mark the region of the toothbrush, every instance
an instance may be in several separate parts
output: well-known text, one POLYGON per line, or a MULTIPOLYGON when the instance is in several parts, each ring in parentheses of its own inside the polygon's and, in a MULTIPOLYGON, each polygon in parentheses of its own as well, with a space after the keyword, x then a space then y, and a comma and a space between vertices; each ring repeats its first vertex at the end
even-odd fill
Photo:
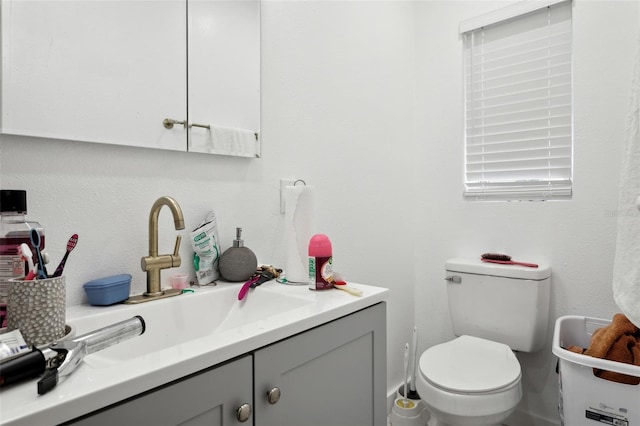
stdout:
POLYGON ((41 247, 41 237, 36 229, 32 229, 30 236, 31 242, 35 249, 38 260, 37 277, 40 279, 48 279, 48 273, 45 266, 42 255, 40 245, 41 247))
POLYGON ((20 251, 22 259, 28 263, 28 270, 26 274, 25 275, 27 276, 31 274, 31 273, 35 271, 35 268, 33 260, 33 254, 31 250, 27 244, 23 242, 20 246, 20 251))
POLYGON ((73 234, 68 241, 65 255, 54 272, 53 277, 58 277, 62 275, 65 264, 69 254, 74 249, 76 245, 78 240, 78 234, 73 234))
MULTIPOLYGON (((25 277, 24 280, 26 281, 30 281, 34 279, 36 277, 37 273, 35 269, 30 271, 29 272, 25 277)), ((37 268, 37 263, 36 266, 37 268)))

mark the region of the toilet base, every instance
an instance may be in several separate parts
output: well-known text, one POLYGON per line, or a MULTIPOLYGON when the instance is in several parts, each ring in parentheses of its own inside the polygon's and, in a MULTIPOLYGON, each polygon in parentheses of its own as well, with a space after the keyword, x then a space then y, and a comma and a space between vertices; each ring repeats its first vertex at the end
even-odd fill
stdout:
POLYGON ((503 426, 503 421, 516 409, 514 408, 505 412, 488 415, 474 417, 462 416, 439 412, 438 410, 423 401, 432 416, 426 426, 503 426))
POLYGON ((486 394, 481 396, 455 395, 432 387, 424 381, 419 379, 418 384, 420 394, 424 396, 422 400, 431 415, 431 420, 427 426, 500 426, 512 414, 521 398, 521 382, 517 382, 503 392, 492 394, 486 394))

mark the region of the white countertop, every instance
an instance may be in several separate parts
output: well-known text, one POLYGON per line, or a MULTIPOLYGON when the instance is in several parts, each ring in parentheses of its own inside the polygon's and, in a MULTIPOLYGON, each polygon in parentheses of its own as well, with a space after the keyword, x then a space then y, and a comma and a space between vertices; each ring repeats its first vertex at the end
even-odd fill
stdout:
MULTIPOLYGON (((0 424, 33 426, 56 424, 70 420, 177 379, 231 359, 272 343, 386 300, 389 293, 389 289, 358 284, 349 284, 363 291, 362 297, 357 297, 340 290, 310 291, 306 285, 296 286, 286 285, 271 281, 251 290, 246 298, 257 297, 261 291, 270 294, 271 300, 279 294, 293 296, 301 301, 300 306, 280 312, 274 312, 266 318, 255 319, 247 324, 208 336, 204 333, 194 340, 160 349, 152 353, 135 355, 129 358, 115 360, 103 355, 118 345, 87 356, 74 372, 45 395, 37 395, 36 379, 9 386, 0 390, 0 424)), ((115 305, 110 307, 76 306, 67 308, 67 323, 75 327, 78 336, 95 329, 95 319, 107 313, 116 312, 126 318, 137 315, 144 305, 165 303, 161 307, 170 307, 172 300, 187 297, 210 297, 218 292, 229 292, 230 285, 236 288, 231 291, 238 293, 241 283, 220 283, 214 287, 194 287, 195 293, 149 302, 139 305, 115 305), (86 329, 88 323, 92 328, 86 329)), ((167 309, 166 322, 181 320, 176 312, 167 309)), ((194 323, 188 326, 194 328, 215 328, 216 324, 194 323)), ((235 311, 243 309, 243 302, 233 299, 235 311)))

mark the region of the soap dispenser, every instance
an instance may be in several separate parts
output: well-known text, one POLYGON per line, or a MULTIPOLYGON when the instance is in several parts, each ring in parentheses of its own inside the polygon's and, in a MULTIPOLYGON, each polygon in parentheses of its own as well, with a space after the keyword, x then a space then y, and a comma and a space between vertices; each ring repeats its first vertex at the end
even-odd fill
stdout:
POLYGON ((257 267, 257 259, 252 250, 244 246, 244 242, 241 238, 242 228, 236 228, 236 238, 233 242, 233 246, 227 249, 222 255, 219 262, 219 268, 221 276, 226 280, 234 282, 245 281, 249 279, 256 271, 257 267))

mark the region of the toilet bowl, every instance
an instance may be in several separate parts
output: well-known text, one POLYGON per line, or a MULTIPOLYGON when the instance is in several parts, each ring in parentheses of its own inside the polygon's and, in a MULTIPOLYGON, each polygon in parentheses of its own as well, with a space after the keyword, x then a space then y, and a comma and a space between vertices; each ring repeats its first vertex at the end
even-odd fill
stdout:
POLYGON ((471 336, 460 336, 452 341, 434 346, 423 353, 420 358, 416 384, 417 390, 434 419, 430 426, 488 426, 498 425, 514 411, 522 395, 520 366, 515 356, 509 347, 503 344, 471 336))
POLYGON ((534 352, 543 348, 548 321, 551 269, 542 263, 538 268, 485 263, 478 259, 450 259, 446 263, 447 296, 453 331, 457 337, 450 341, 436 345, 426 350, 420 357, 416 380, 416 388, 431 415, 430 426, 490 426, 499 425, 514 411, 522 397, 521 367, 513 351, 534 352))

